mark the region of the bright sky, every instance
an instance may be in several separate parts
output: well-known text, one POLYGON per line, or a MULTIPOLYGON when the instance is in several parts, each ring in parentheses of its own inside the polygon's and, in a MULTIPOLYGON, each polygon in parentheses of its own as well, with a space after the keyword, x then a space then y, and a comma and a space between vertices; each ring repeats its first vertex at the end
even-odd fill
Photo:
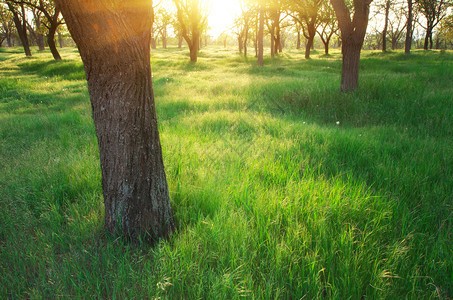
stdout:
MULTIPOLYGON (((210 29, 209 34, 215 38, 226 30, 230 29, 233 26, 235 17, 239 15, 241 11, 240 4, 239 0, 202 0, 202 2, 207 3, 208 6, 211 7, 208 21, 210 29)), ((163 0, 162 3, 165 7, 174 7, 171 0, 163 0)), ((157 2, 156 0, 153 2, 157 2)))
POLYGON ((209 18, 209 25, 211 28, 210 34, 214 37, 216 37, 226 30, 232 27, 234 22, 235 17, 240 14, 241 10, 239 0, 212 0, 212 9, 209 18))

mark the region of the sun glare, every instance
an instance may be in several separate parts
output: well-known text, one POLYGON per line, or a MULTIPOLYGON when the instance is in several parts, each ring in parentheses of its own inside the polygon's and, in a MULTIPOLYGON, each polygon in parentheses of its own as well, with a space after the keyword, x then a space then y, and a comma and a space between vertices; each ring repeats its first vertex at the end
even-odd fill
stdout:
POLYGON ((239 15, 241 10, 239 0, 212 0, 212 9, 209 16, 209 25, 211 28, 210 34, 214 37, 216 37, 225 31, 230 29, 233 25, 235 17, 239 15))
MULTIPOLYGON (((240 4, 239 0, 206 0, 205 3, 209 6, 209 10, 208 25, 210 28, 208 33, 215 38, 224 32, 232 28, 234 23, 234 19, 239 15, 241 11, 240 4)), ((168 8, 173 8, 172 0, 163 0, 160 4, 168 8)))

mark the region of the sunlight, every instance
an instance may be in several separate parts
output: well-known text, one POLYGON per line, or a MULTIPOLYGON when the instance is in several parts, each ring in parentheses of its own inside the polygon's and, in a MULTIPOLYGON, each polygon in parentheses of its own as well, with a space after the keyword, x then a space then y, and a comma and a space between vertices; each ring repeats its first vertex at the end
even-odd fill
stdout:
POLYGON ((235 17, 240 14, 241 10, 239 0, 231 0, 227 1, 221 0, 212 0, 212 9, 209 18, 210 33, 214 38, 216 37, 233 26, 235 17))
MULTIPOLYGON (((214 38, 218 37, 222 33, 231 29, 234 23, 234 19, 239 15, 241 11, 240 0, 207 0, 204 1, 209 8, 210 13, 208 18, 209 28, 209 34, 214 38)), ((173 6, 172 0, 164 0, 158 4, 163 6, 168 9, 174 9, 174 4, 173 6)))

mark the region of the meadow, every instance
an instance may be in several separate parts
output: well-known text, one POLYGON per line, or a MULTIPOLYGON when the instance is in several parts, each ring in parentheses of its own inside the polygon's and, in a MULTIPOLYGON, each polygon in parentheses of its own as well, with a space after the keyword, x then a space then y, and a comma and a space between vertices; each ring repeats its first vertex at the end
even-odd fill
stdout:
POLYGON ((50 53, 34 51, 34 57, 26 58, 19 48, 0 48, 0 298, 49 298, 70 297, 122 299, 235 299, 244 297, 254 299, 423 299, 453 298, 453 55, 450 51, 415 51, 409 57, 398 51, 385 53, 364 51, 361 59, 360 89, 354 93, 339 93, 341 57, 338 51, 327 57, 316 51, 311 60, 304 60, 302 51, 286 50, 274 59, 266 58, 264 68, 257 67, 254 57, 243 58, 233 49, 210 47, 201 50, 198 64, 189 64, 188 51, 175 48, 152 50, 153 80, 164 159, 177 230, 170 239, 152 247, 146 244, 130 244, 121 238, 109 235, 103 227, 103 204, 98 151, 84 71, 76 49, 64 47, 61 62, 53 62, 50 53))

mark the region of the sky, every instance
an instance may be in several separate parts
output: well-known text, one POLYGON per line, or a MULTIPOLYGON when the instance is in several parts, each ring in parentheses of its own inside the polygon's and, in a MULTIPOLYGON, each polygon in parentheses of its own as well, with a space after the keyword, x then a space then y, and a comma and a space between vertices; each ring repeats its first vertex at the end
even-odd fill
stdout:
POLYGON ((240 14, 241 9, 240 8, 239 0, 212 0, 212 7, 208 22, 211 29, 210 34, 214 37, 216 37, 226 30, 232 27, 234 22, 235 17, 240 14))
MULTIPOLYGON (((204 2, 210 7, 210 12, 208 20, 209 25, 210 29, 208 33, 215 38, 226 30, 230 29, 233 26, 235 17, 239 15, 241 10, 239 0, 201 0, 204 2)), ((168 8, 172 8, 174 7, 171 0, 163 0, 161 4, 162 5, 168 8)))

